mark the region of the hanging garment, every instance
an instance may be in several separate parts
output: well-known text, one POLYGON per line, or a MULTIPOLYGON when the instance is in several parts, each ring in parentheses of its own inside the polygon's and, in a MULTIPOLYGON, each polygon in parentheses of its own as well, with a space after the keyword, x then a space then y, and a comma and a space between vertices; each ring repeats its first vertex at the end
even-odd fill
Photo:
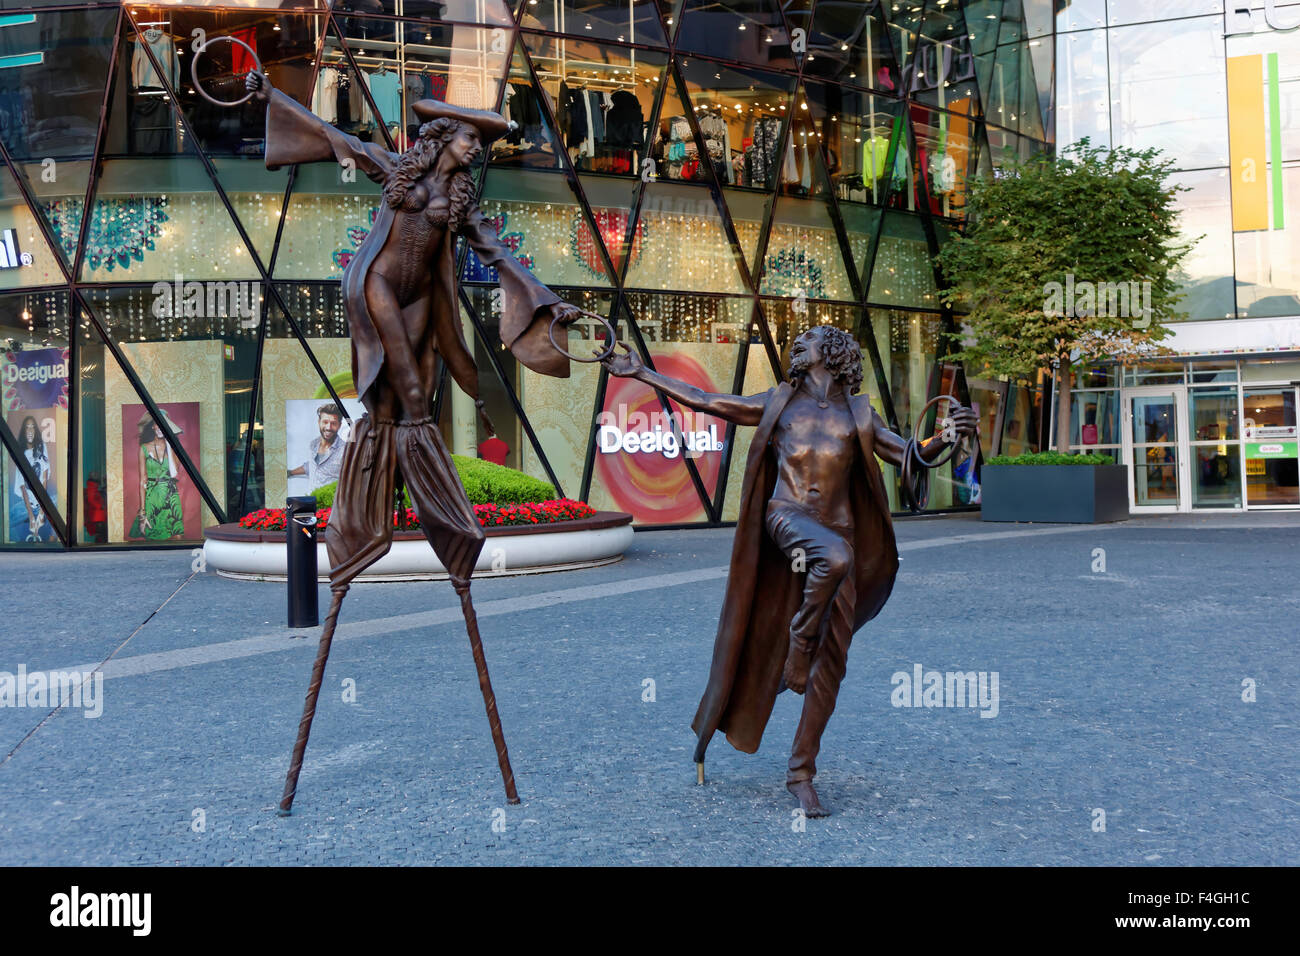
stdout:
MULTIPOLYGON (((255 57, 237 43, 232 43, 232 72, 237 75, 242 75, 257 69, 257 63, 255 57)), ((241 40, 253 49, 257 49, 256 27, 248 27, 231 31, 230 36, 234 39, 241 40)))
POLYGON ((610 98, 611 106, 607 119, 606 137, 605 141, 610 147, 632 149, 644 146, 644 116, 639 100, 630 92, 621 90, 614 93, 610 98))
POLYGON ((178 61, 173 40, 169 35, 155 28, 151 28, 135 41, 132 63, 132 85, 134 89, 147 88, 163 88, 165 79, 172 89, 176 87, 179 74, 178 61), (149 58, 146 47, 151 51, 164 71, 161 79, 149 58))
POLYGON ((331 67, 324 67, 319 72, 313 94, 312 111, 327 123, 332 125, 338 123, 338 101, 339 71, 331 67))
POLYGON ((368 75, 368 81, 375 106, 385 124, 396 125, 402 113, 401 102, 401 84, 397 73, 385 69, 368 75))
POLYGON ((581 154, 590 157, 594 157, 595 129, 592 111, 592 94, 584 92, 581 96, 582 109, 586 123, 586 135, 581 145, 581 154))
POLYGON ((781 182, 788 185, 798 183, 801 179, 792 136, 787 148, 781 170, 781 182))
POLYGON ((755 122, 752 138, 752 149, 749 156, 749 185, 760 188, 769 186, 773 168, 776 159, 780 129, 780 120, 774 117, 764 117, 755 122))
POLYGON ((133 154, 162 154, 175 152, 175 123, 169 104, 159 95, 135 95, 129 131, 133 154))
POLYGON ((421 125, 420 120, 413 111, 414 104, 428 95, 426 83, 422 74, 414 71, 408 71, 404 74, 403 85, 405 96, 405 104, 404 121, 407 127, 421 125))
POLYGON ((889 152, 890 136, 878 133, 868 138, 863 145, 862 177, 865 183, 871 184, 882 178, 885 174, 885 170, 889 152))

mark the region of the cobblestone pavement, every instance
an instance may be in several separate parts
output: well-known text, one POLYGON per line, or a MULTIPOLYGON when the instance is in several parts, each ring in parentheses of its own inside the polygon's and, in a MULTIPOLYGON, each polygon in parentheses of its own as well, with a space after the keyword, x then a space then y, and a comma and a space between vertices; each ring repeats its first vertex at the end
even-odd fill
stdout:
POLYGON ((705 682, 732 535, 730 529, 639 533, 624 562, 592 570, 476 581, 475 600, 523 805, 506 807, 457 601, 446 582, 355 586, 345 604, 292 818, 274 815, 316 644, 285 629, 285 586, 234 581, 191 571, 189 552, 1 555, 0 671, 103 667, 102 717, 89 720, 78 710, 0 709, 0 864, 1135 864, 1294 864, 1300 861, 1300 656, 1296 655, 1300 514, 1143 518, 1103 527, 986 525, 967 516, 899 521, 903 566, 887 609, 857 634, 837 711, 824 738, 817 785, 834 816, 800 826, 782 780, 801 700, 782 694, 758 754, 742 755, 717 738, 709 751, 707 786, 695 786, 689 724, 705 682), (998 709, 895 707, 893 674, 922 670, 997 672, 998 709))

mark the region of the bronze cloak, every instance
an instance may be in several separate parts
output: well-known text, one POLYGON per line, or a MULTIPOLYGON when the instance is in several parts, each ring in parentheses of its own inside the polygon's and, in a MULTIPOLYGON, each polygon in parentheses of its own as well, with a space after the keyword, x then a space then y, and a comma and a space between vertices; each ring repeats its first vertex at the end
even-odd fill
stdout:
MULTIPOLYGON (((765 532, 766 509, 777 480, 776 460, 769 443, 779 416, 794 395, 794 387, 785 382, 771 391, 749 449, 728 578, 708 682, 692 726, 699 738, 695 759, 700 762, 715 730, 722 730, 733 747, 749 754, 757 750, 780 688, 789 639, 789 625, 802 600, 802 577, 765 532)), ((874 456, 874 435, 878 418, 865 395, 849 397, 861 454, 855 462, 851 484, 854 531, 853 545, 857 600, 854 618, 854 633, 881 610, 891 592, 898 567, 898 556, 883 478, 874 456)))
MULTIPOLYGON (((562 300, 532 275, 499 240, 476 204, 468 211, 459 233, 487 266, 497 269, 504 298, 499 328, 501 340, 523 365, 548 376, 569 377, 568 360, 551 345, 548 337, 549 307, 562 300)), ((401 157, 372 143, 368 144, 327 124, 280 90, 272 90, 267 110, 265 161, 268 170, 291 164, 333 160, 347 164, 382 185, 401 157)), ((364 293, 366 273, 386 240, 395 214, 377 195, 379 207, 366 239, 345 268, 341 285, 352 343, 353 378, 358 396, 363 400, 383 369, 384 351, 371 318, 364 293)), ((429 304, 439 354, 463 391, 477 399, 477 370, 463 336, 457 293, 455 242, 449 234, 434 265, 436 276, 429 304)))

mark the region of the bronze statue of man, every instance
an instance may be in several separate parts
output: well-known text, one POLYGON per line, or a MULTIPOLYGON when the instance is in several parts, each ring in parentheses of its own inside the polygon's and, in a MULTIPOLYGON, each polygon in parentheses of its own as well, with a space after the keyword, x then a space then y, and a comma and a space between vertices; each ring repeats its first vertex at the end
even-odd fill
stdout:
POLYGON ((475 400, 487 431, 493 431, 478 393, 477 369, 462 333, 456 271, 455 237, 462 237, 486 265, 497 269, 503 298, 499 337, 521 363, 541 373, 567 378, 569 362, 548 339, 550 322, 570 322, 581 313, 540 283, 505 247, 476 205, 474 183, 467 169, 490 142, 511 127, 499 114, 426 99, 411 107, 422 122, 416 141, 399 155, 335 129, 271 85, 263 73, 253 71, 246 78, 246 88, 267 105, 265 163, 270 170, 297 163, 334 161, 383 185, 382 197, 369 234, 344 271, 341 286, 352 345, 352 369, 357 394, 367 411, 347 447, 325 539, 329 557, 332 598, 281 805, 282 812, 289 812, 339 609, 352 580, 391 549, 395 492, 400 480, 409 493, 421 527, 460 596, 508 799, 518 802, 469 594, 471 577, 485 538, 431 413, 440 357, 460 388, 475 400))
MULTIPOLYGON (((715 730, 722 730, 731 744, 742 752, 755 753, 779 692, 787 688, 805 697, 788 767, 787 786, 809 818, 829 815, 812 785, 821 736, 834 709, 853 633, 881 610, 892 588, 899 562, 884 484, 875 456, 898 467, 907 443, 886 427, 865 396, 856 395, 862 379, 862 356, 857 342, 846 332, 824 324, 797 335, 790 349, 789 381, 757 396, 713 394, 645 368, 634 353, 618 353, 603 362, 611 374, 635 377, 684 405, 741 425, 757 426, 748 455, 726 592, 708 682, 692 726, 698 736, 695 759, 702 783, 704 753, 715 730)), ((957 436, 972 435, 978 422, 972 410, 963 408, 951 413, 957 436)), ((920 446, 923 459, 933 461, 945 446, 939 438, 920 446)))

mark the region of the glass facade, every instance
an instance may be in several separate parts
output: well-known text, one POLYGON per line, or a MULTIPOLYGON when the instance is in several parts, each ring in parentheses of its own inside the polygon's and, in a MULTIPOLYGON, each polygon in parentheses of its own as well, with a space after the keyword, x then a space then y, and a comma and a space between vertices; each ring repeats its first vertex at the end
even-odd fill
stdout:
MULTIPOLYGON (((840 0, 311 0, 232 2, 7 5, 0 27, 0 366, 3 389, 0 547, 43 548, 197 543, 205 527, 309 491, 307 458, 330 405, 359 415, 338 279, 370 229, 379 187, 328 163, 267 171, 262 112, 253 102, 217 107, 198 93, 236 102, 246 72, 260 62, 275 86, 345 132, 400 152, 418 131, 411 104, 424 97, 501 111, 518 124, 473 170, 483 210, 517 258, 562 296, 617 323, 620 335, 660 370, 713 390, 755 393, 783 379, 786 347, 802 329, 826 321, 853 332, 864 347, 865 389, 889 426, 910 435, 927 397, 952 390, 980 405, 985 454, 1037 448, 1043 399, 1037 389, 1006 382, 972 382, 935 360, 957 320, 939 305, 932 254, 964 221, 968 183, 1014 157, 1049 149, 1056 132, 1050 0, 935 0, 902 4, 840 0)), ((461 249, 461 322, 479 368, 481 392, 502 441, 490 453, 598 507, 631 511, 639 525, 715 524, 735 519, 749 430, 689 415, 685 451, 627 451, 614 432, 660 428, 673 408, 652 391, 584 364, 567 379, 540 377, 516 362, 499 340, 492 270, 461 249)), ((433 408, 453 452, 478 456, 486 439, 472 404, 444 374, 433 408)), ((936 474, 930 508, 960 507, 978 498, 972 467, 959 461, 936 474)), ((596 346, 601 327, 579 321, 568 334, 596 346)))
POLYGON ((1133 509, 1194 510, 1299 506, 1297 427, 1294 418, 1300 334, 1300 274, 1295 245, 1300 239, 1300 86, 1300 4, 1290 0, 1177 0, 1094 0, 1066 5, 1056 13, 1057 140, 1062 147, 1086 137, 1097 143, 1160 149, 1174 164, 1183 237, 1194 243, 1181 277, 1186 320, 1171 324, 1170 355, 1128 369, 1088 369, 1072 398, 1071 450, 1108 452, 1129 466, 1133 509))

